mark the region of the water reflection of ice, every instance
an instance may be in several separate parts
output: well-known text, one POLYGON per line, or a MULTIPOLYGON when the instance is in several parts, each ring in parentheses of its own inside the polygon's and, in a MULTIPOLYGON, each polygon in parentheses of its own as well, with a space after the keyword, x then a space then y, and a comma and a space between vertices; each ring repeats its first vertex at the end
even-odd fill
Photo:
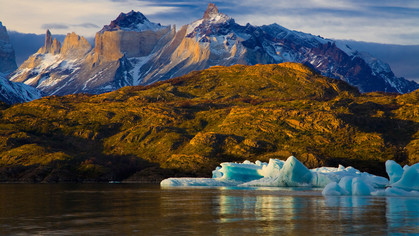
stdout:
POLYGON ((385 219, 387 227, 386 234, 397 235, 403 235, 408 234, 419 235, 419 198, 403 197, 380 197, 358 196, 327 196, 325 199, 326 206, 332 211, 338 210, 340 216, 344 215, 347 220, 352 220, 357 218, 364 219, 372 216, 374 211, 378 211, 385 210, 385 219))
MULTIPOLYGON (((246 225, 257 223, 256 234, 265 235, 278 235, 278 232, 295 232, 295 221, 299 216, 298 211, 302 210, 304 203, 298 198, 290 196, 260 195, 250 195, 246 196, 226 194, 221 194, 217 200, 220 207, 217 210, 216 215, 219 215, 219 223, 231 225, 234 224, 242 224, 242 229, 247 227, 246 225)), ((224 227, 220 227, 219 235, 230 235, 235 232, 223 231, 224 227)))
POLYGON ((224 189, 213 200, 213 204, 219 207, 213 208, 213 215, 218 216, 216 221, 219 225, 217 235, 230 235, 235 233, 226 229, 236 229, 243 233, 252 224, 254 228, 252 232, 264 235, 300 234, 305 235, 308 229, 312 229, 312 235, 328 234, 334 231, 337 235, 346 234, 355 235, 361 233, 376 235, 419 234, 419 199, 414 198, 392 197, 348 196, 330 196, 324 197, 316 196, 316 190, 302 195, 297 191, 287 191, 268 189, 254 189, 250 190, 224 189))
POLYGON ((386 214, 388 225, 388 231, 392 234, 400 234, 400 235, 408 233, 419 235, 419 198, 408 198, 390 197, 386 198, 387 205, 387 209, 386 214))

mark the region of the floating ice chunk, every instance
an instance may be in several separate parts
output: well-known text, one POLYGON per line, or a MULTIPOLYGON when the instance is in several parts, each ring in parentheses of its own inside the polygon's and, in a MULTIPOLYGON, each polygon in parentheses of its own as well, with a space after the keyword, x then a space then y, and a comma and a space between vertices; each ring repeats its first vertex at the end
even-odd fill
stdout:
POLYGON ((326 196, 329 195, 352 195, 359 196, 370 195, 375 189, 365 176, 356 177, 350 176, 346 176, 342 178, 341 178, 339 182, 332 182, 327 185, 326 186, 322 192, 322 194, 326 196))
POLYGON ((384 188, 386 185, 386 179, 382 177, 372 175, 367 173, 363 173, 357 177, 347 176, 342 178, 337 184, 340 188, 336 188, 336 183, 331 183, 326 186, 323 195, 332 195, 343 194, 344 190, 350 195, 363 195, 386 196, 408 196, 419 197, 419 163, 409 167, 409 166, 403 168, 393 161, 386 161, 386 170, 390 178, 390 187, 384 188))
POLYGON ((216 167, 216 169, 212 171, 212 178, 221 178, 223 176, 222 172, 218 171, 222 168, 220 167, 216 167))
POLYGON ((361 178, 368 184, 375 188, 385 188, 388 184, 389 182, 387 178, 379 176, 373 175, 365 172, 361 174, 361 178))
POLYGON ((280 171, 284 165, 285 162, 281 160, 275 159, 270 159, 268 165, 265 165, 259 172, 262 176, 267 177, 272 177, 279 176, 280 172, 280 171))
POLYGON ((343 177, 339 182, 339 185, 342 189, 346 191, 347 194, 350 195, 352 194, 352 183, 353 177, 349 176, 347 176, 343 177))
POLYGON ((285 162, 280 160, 275 159, 271 159, 268 165, 263 167, 259 172, 264 178, 262 178, 245 183, 241 184, 241 186, 266 186, 289 187, 312 186, 312 179, 313 177, 311 171, 293 156, 290 156, 285 162))
POLYGON ((209 178, 167 178, 169 179, 165 179, 159 184, 163 187, 173 187, 192 186, 237 186, 239 183, 235 181, 209 178))
POLYGON ((286 186, 290 187, 299 186, 311 186, 312 179, 313 177, 311 171, 301 163, 298 159, 293 156, 290 156, 286 161, 283 166, 279 172, 279 178, 275 181, 277 181, 277 186, 286 186))
POLYGON ((390 185, 393 187, 400 188, 406 190, 412 190, 419 191, 419 163, 415 163, 417 164, 411 166, 404 171, 400 179, 396 182, 390 185))
POLYGON ((361 196, 371 195, 371 192, 375 189, 371 186, 365 181, 361 178, 357 177, 353 179, 352 180, 352 195, 361 196))
POLYGON ((392 184, 398 181, 399 181, 402 176, 404 171, 402 167, 394 161, 392 160, 387 160, 385 164, 386 170, 387 173, 390 179, 389 184, 392 184))
POLYGON ((221 169, 218 171, 222 173, 222 178, 230 180, 233 180, 242 182, 246 182, 262 178, 264 177, 258 171, 262 169, 262 165, 259 165, 253 164, 249 161, 246 161, 242 163, 228 163, 230 162, 221 163, 221 169))
POLYGON ((337 168, 329 167, 324 167, 313 169, 311 171, 313 175, 312 186, 323 187, 332 182, 339 182, 342 178, 347 177, 353 178, 357 177, 361 178, 365 181, 370 185, 380 188, 384 188, 388 184, 388 180, 383 177, 373 175, 368 173, 362 172, 352 167, 348 167, 346 168, 341 165, 337 168))
POLYGON ((323 189, 322 194, 326 196, 334 196, 349 195, 349 193, 339 185, 335 182, 331 182, 323 189))
POLYGON ((402 189, 398 188, 393 188, 389 187, 390 188, 386 188, 385 192, 387 197, 388 196, 398 196, 419 197, 419 191, 406 191, 402 189))
POLYGON ((317 187, 324 187, 328 184, 332 182, 337 182, 338 180, 335 175, 327 172, 313 171, 312 172, 312 178, 311 185, 317 187))
POLYGON ((403 197, 419 197, 419 191, 407 191, 399 188, 395 188, 389 187, 384 190, 378 190, 374 192, 371 193, 371 195, 376 196, 386 196, 403 197))

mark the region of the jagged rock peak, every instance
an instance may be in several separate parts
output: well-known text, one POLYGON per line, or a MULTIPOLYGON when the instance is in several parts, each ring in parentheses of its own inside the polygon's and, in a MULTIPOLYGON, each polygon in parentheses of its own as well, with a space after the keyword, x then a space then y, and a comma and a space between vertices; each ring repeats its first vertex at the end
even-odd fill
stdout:
POLYGON ((225 14, 219 12, 219 11, 215 4, 209 3, 207 9, 204 14, 203 18, 192 23, 188 25, 187 36, 185 37, 192 38, 199 35, 200 39, 203 43, 209 41, 205 38, 201 38, 211 35, 218 35, 216 34, 224 35, 230 31, 230 26, 235 26, 235 20, 225 14))
POLYGON ((219 10, 218 9, 214 3, 209 3, 207 9, 204 14, 204 19, 209 19, 214 15, 219 14, 219 10))
POLYGON ((209 3, 207 8, 204 14, 203 19, 205 21, 211 21, 211 23, 222 23, 227 21, 231 19, 230 17, 222 13, 220 13, 217 7, 214 3, 209 3))
POLYGON ((2 25, 2 23, 0 20, 0 40, 3 41, 9 42, 9 39, 6 27, 2 25))
POLYGON ((89 52, 92 48, 91 44, 83 37, 76 34, 77 33, 71 32, 73 33, 68 33, 65 39, 61 48, 61 54, 66 57, 74 57, 76 58, 84 56, 87 52, 89 52))
POLYGON ((52 35, 49 29, 46 31, 45 38, 45 45, 37 52, 40 53, 45 54, 50 53, 54 55, 59 54, 61 50, 61 43, 56 39, 55 38, 53 39, 52 35))
POLYGON ((120 15, 108 25, 105 25, 100 32, 101 33, 105 32, 106 31, 116 31, 120 30, 127 31, 138 31, 153 30, 157 30, 163 27, 159 23, 155 23, 151 22, 140 12, 138 12, 133 10, 127 13, 120 13, 120 15))
POLYGON ((46 49, 50 49, 52 45, 53 41, 51 33, 49 29, 47 29, 45 36, 45 43, 44 45, 46 49))

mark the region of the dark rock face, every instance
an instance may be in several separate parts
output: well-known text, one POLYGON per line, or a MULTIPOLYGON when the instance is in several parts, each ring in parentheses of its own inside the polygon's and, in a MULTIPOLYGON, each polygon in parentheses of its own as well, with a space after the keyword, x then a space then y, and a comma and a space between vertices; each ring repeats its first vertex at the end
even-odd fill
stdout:
POLYGON ((151 22, 140 12, 132 11, 128 13, 122 13, 114 20, 108 25, 104 26, 102 30, 99 32, 103 33, 105 31, 115 31, 123 29, 134 29, 139 25, 149 23, 151 22))
POLYGON ((9 38, 6 27, 2 25, 1 21, 0 23, 0 73, 7 74, 13 72, 17 67, 15 59, 15 53, 12 45, 9 38))
POLYGON ((25 102, 33 100, 41 97, 41 92, 33 87, 20 83, 15 83, 7 80, 6 76, 10 73, 14 71, 17 67, 15 59, 15 53, 12 45, 10 42, 6 27, 0 22, 0 101, 8 104, 12 104, 25 102))

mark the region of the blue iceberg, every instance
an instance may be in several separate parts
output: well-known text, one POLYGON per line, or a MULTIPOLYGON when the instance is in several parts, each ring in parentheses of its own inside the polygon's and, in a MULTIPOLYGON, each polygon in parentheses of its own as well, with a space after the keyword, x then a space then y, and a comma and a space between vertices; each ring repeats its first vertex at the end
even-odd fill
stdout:
POLYGON ((418 170, 419 165, 410 166, 403 168, 393 161, 388 161, 385 166, 390 177, 390 181, 386 178, 359 171, 352 167, 345 167, 341 165, 337 167, 324 167, 312 169, 307 169, 295 156, 290 156, 286 161, 275 159, 270 159, 268 163, 257 161, 254 163, 247 161, 240 163, 225 162, 214 170, 212 178, 172 178, 166 179, 161 182, 161 186, 165 187, 186 186, 227 186, 252 187, 323 187, 323 195, 398 195, 403 194, 411 196, 416 194, 419 189, 418 170), (396 190, 384 189, 387 188, 398 188, 396 190))
POLYGON ((367 195, 380 196, 404 196, 419 197, 419 163, 412 166, 405 166, 403 169, 399 164, 389 159, 385 164, 386 166, 386 171, 390 179, 386 186, 378 185, 370 181, 372 179, 364 179, 361 177, 356 177, 348 176, 343 178, 338 181, 332 182, 326 185, 322 192, 323 195, 328 196, 339 196, 344 195, 363 196, 367 195))

